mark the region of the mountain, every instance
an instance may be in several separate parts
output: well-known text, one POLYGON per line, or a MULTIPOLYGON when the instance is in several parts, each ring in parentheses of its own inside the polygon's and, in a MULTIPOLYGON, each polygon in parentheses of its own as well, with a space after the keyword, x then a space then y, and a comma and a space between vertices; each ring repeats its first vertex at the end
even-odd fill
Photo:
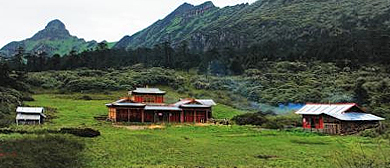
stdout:
MULTIPOLYGON (((128 48, 147 47, 151 47, 156 44, 164 42, 169 40, 170 41, 178 42, 184 40, 188 35, 193 34, 198 30, 202 28, 207 26, 221 15, 230 15, 235 10, 220 10, 217 6, 216 8, 212 2, 209 1, 197 6, 186 3, 182 4, 175 10, 163 19, 156 22, 150 26, 143 30, 131 36, 124 36, 121 40, 117 42, 114 48, 128 48)), ((236 11, 244 6, 236 6, 236 11)))
POLYGON ((307 51, 309 45, 314 45, 323 46, 319 43, 325 43, 336 39, 342 37, 352 36, 358 40, 366 38, 371 38, 370 31, 374 31, 379 30, 383 32, 389 32, 390 22, 390 1, 376 0, 263 0, 259 0, 252 4, 243 4, 221 8, 215 7, 211 2, 207 2, 198 6, 194 6, 186 3, 180 6, 174 11, 163 19, 156 22, 142 31, 138 32, 131 36, 124 36, 113 48, 123 48, 152 47, 157 44, 168 41, 174 46, 184 40, 188 42, 191 49, 200 50, 208 50, 212 48, 222 48, 226 47, 243 48, 255 45, 259 45, 263 48, 270 48, 276 52, 274 54, 288 54, 296 52, 302 52, 307 51))
POLYGON ((75 36, 72 36, 61 21, 56 19, 57 20, 50 21, 45 28, 34 35, 30 38, 26 39, 22 41, 15 41, 10 43, 6 45, 0 49, 0 53, 6 56, 11 56, 15 54, 15 50, 19 47, 23 47, 26 52, 35 52, 42 51, 46 52, 50 56, 55 55, 53 54, 58 54, 62 55, 67 54, 72 50, 78 51, 78 52, 92 48, 93 48, 97 45, 97 41, 90 41, 86 42, 86 41, 75 36))

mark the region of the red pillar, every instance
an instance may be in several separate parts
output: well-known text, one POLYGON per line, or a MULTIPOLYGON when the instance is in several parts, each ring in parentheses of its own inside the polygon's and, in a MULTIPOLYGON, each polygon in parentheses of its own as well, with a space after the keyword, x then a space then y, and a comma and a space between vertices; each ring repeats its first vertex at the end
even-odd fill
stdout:
POLYGON ((128 109, 127 112, 128 121, 127 122, 131 121, 130 120, 130 109, 128 109))
POLYGON ((198 122, 196 120, 196 110, 194 110, 194 120, 193 118, 194 123, 198 122))
POLYGON ((208 113, 209 113, 207 109, 205 112, 206 113, 205 116, 205 124, 208 120, 208 113))
POLYGON ((141 122, 144 123, 144 110, 141 110, 141 122))
POLYGON ((183 123, 184 123, 184 111, 182 109, 180 117, 180 122, 183 123))

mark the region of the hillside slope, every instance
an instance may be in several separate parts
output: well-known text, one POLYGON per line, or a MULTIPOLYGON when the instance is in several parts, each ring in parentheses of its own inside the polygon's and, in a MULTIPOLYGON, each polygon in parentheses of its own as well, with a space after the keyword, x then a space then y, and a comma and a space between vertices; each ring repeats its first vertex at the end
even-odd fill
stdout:
POLYGON ((367 1, 363 0, 287 0, 260 0, 252 4, 244 4, 221 8, 215 7, 210 1, 198 6, 194 6, 186 3, 179 7, 165 18, 156 22, 145 29, 131 36, 125 36, 113 47, 120 48, 151 47, 162 42, 169 41, 174 45, 184 40, 189 42, 189 46, 193 49, 200 50, 208 50, 212 48, 221 48, 228 47, 243 48, 254 45, 262 45, 269 48, 275 47, 279 51, 275 54, 286 54, 308 50, 306 46, 310 43, 333 38, 340 36, 353 36, 359 38, 364 39, 367 34, 361 35, 361 32, 367 33, 368 31, 380 29, 381 31, 389 28, 390 1, 376 0, 367 1))
POLYGON ((72 36, 66 28, 64 24, 59 20, 50 21, 44 29, 40 31, 30 38, 20 41, 15 41, 10 43, 6 45, 0 49, 0 53, 5 56, 9 57, 15 54, 15 50, 19 47, 23 47, 26 52, 46 52, 50 56, 55 55, 53 54, 58 54, 62 55, 67 54, 72 50, 78 51, 79 52, 88 49, 93 48, 97 45, 97 41, 90 41, 86 42, 86 41, 75 36, 72 36))
POLYGON ((229 16, 247 6, 243 4, 232 7, 227 7, 223 9, 214 6, 212 2, 208 1, 200 5, 196 6, 186 3, 183 4, 163 19, 156 22, 150 26, 143 30, 131 36, 125 36, 113 47, 118 48, 126 48, 149 47, 153 47, 153 45, 167 41, 178 42, 182 41, 189 37, 189 35, 196 34, 197 31, 210 25, 216 20, 224 17, 229 16))

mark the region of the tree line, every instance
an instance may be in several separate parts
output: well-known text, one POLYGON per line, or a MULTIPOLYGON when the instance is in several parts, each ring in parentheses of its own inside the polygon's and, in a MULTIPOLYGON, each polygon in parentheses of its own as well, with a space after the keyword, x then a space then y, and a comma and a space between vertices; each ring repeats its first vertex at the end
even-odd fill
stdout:
MULTIPOLYGON (((189 42, 184 41, 174 46, 168 41, 155 45, 151 48, 121 49, 109 49, 106 42, 99 43, 95 49, 81 52, 79 53, 74 50, 63 56, 56 54, 51 56, 44 52, 39 52, 27 53, 24 49, 20 47, 16 49, 16 54, 7 61, 2 63, 2 68, 9 68, 20 71, 33 72, 51 70, 69 70, 83 67, 93 69, 101 69, 125 67, 137 64, 141 64, 145 67, 162 67, 187 71, 192 68, 196 68, 199 73, 207 73, 221 75, 230 75, 241 74, 247 69, 260 69, 265 66, 267 61, 291 61, 312 62, 316 61, 336 63, 340 68, 347 67, 353 69, 358 69, 361 65, 377 63, 384 65, 389 65, 390 61, 388 58, 390 54, 390 34, 382 29, 373 28, 369 30, 353 30, 335 35, 330 32, 318 32, 307 38, 303 37, 297 41, 283 41, 279 40, 263 42, 244 48, 233 48, 229 47, 221 48, 214 48, 207 51, 195 51, 190 49, 189 42), (315 41, 312 37, 316 37, 315 41)), ((390 66, 385 70, 390 72, 390 66)))

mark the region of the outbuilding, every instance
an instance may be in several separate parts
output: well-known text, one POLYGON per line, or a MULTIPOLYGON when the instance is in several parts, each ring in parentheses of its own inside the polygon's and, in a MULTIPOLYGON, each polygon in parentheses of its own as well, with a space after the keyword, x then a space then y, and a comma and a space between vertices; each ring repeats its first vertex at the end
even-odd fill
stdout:
POLYGON ((17 107, 16 112, 16 123, 17 125, 22 124, 41 124, 44 122, 44 118, 46 118, 47 117, 43 114, 44 112, 44 108, 42 107, 17 107))
POLYGON ((297 111, 296 114, 302 114, 302 125, 304 129, 308 129, 330 134, 349 134, 356 133, 365 129, 379 126, 381 120, 385 119, 371 114, 367 113, 355 103, 343 103, 341 104, 307 104, 297 111))

